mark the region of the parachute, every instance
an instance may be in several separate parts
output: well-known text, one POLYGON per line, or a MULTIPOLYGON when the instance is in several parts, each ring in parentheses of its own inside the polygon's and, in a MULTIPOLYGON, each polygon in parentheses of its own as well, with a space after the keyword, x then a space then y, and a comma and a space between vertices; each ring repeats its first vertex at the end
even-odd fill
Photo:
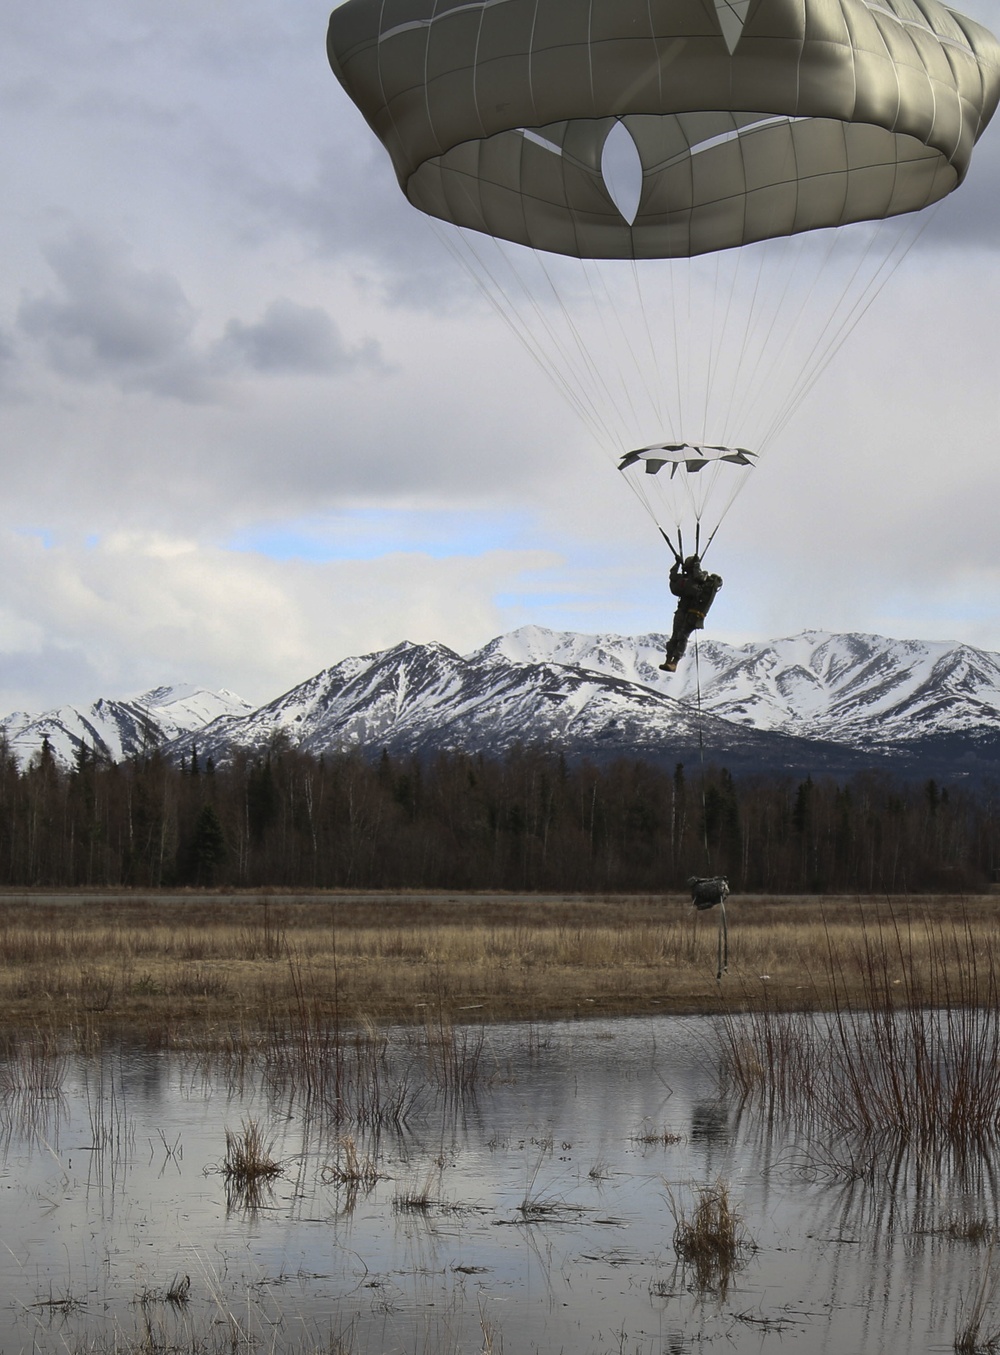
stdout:
MULTIPOLYGON (((620 460, 618 467, 636 493, 651 505, 652 513, 677 558, 684 557, 683 520, 687 518, 695 523, 694 551, 701 556, 711 543, 711 536, 703 543, 701 539, 701 527, 707 502, 713 497, 719 472, 724 464, 750 469, 756 464, 757 454, 749 449, 672 443, 657 445, 627 452, 620 460), (676 546, 664 523, 671 519, 675 522, 677 534, 676 546), (678 512, 676 507, 686 497, 691 513, 678 512), (671 505, 668 512, 660 511, 659 500, 671 505), (652 486, 644 477, 658 477, 652 486)), ((729 497, 725 507, 734 499, 743 480, 732 480, 729 485, 729 497)))
MULTIPOLYGON (((327 53, 333 70, 389 153, 402 190, 416 208, 460 231, 448 237, 498 309, 626 473, 633 472, 658 440, 706 449, 751 445, 759 455, 781 430, 906 250, 881 224, 938 203, 963 181, 975 146, 1000 101, 1000 44, 987 30, 935 0, 346 0, 331 15, 327 53), (565 260, 578 261, 583 275, 566 274, 565 260)), ((719 484, 720 519, 753 464, 706 456, 709 467, 630 476, 661 529, 693 513, 700 528, 708 499, 686 493, 701 475, 719 484), (677 492, 674 509, 654 508, 645 492, 661 482, 677 492)))

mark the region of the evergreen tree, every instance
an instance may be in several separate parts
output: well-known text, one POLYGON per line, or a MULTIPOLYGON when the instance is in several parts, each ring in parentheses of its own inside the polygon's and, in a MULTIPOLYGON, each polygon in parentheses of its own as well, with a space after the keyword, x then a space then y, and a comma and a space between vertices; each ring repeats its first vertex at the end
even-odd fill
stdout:
POLYGON ((226 857, 225 833, 214 806, 207 802, 202 807, 196 819, 191 847, 194 881, 196 885, 209 886, 215 883, 216 871, 226 857))

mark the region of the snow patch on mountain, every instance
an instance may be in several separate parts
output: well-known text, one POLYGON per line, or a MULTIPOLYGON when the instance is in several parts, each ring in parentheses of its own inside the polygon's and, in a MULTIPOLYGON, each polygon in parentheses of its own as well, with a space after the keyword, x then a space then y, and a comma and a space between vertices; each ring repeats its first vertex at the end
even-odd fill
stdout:
POLYGON ((544 746, 576 757, 636 756, 664 762, 692 757, 703 742, 710 756, 734 767, 858 767, 875 754, 915 765, 930 751, 939 764, 972 756, 1000 766, 1000 656, 965 646, 815 631, 737 647, 701 635, 674 675, 660 672, 665 635, 588 635, 525 625, 462 657, 442 644, 401 643, 389 649, 340 661, 256 710, 229 691, 213 692, 197 686, 160 687, 126 700, 102 700, 85 709, 65 707, 38 715, 15 713, 0 722, 0 728, 21 763, 37 752, 46 737, 58 760, 70 765, 83 747, 117 761, 162 745, 170 756, 188 755, 192 743, 219 761, 235 749, 260 750, 279 740, 313 754, 342 750, 426 754, 453 749, 500 755, 518 745, 544 746))
POLYGON ((158 687, 134 697, 121 699, 100 699, 84 710, 70 705, 38 714, 18 712, 0 720, 0 729, 19 764, 23 765, 39 752, 46 739, 58 763, 72 765, 83 748, 111 761, 121 761, 201 731, 206 725, 221 718, 244 716, 252 711, 252 705, 226 689, 215 691, 189 684, 158 687))
POLYGON ((655 634, 632 636, 556 632, 529 625, 489 642, 478 654, 517 661, 572 663, 576 666, 638 682, 689 703, 696 700, 699 677, 703 709, 725 719, 758 729, 841 743, 861 748, 909 742, 935 735, 983 730, 995 734, 1000 720, 1000 655, 961 645, 920 641, 899 641, 873 635, 806 631, 796 636, 737 646, 699 636, 696 662, 692 646, 676 674, 662 674, 658 667, 666 637, 655 634))

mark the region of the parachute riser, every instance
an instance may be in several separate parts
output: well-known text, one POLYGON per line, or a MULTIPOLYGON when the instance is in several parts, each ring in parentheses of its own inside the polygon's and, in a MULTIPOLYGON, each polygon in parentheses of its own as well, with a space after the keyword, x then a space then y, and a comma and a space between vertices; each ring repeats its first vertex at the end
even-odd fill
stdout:
MULTIPOLYGON (((678 527, 677 534, 677 545, 675 545, 670 535, 663 527, 658 525, 662 537, 670 549, 677 563, 682 565, 684 560, 682 531, 678 527)), ((719 528, 714 528, 702 549, 700 537, 700 522, 696 526, 695 552, 703 562, 719 528)))
POLYGON ((682 544, 682 539, 680 529, 678 529, 678 544, 676 548, 668 532, 661 526, 659 529, 662 537, 669 547, 678 564, 683 563, 682 544))

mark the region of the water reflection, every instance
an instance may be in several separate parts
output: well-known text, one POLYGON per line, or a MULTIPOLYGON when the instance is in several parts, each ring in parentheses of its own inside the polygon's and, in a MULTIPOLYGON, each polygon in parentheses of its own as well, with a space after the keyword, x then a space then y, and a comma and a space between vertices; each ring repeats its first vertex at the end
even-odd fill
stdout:
POLYGON ((116 1051, 65 1059, 56 1085, 41 1099, 0 1079, 0 1186, 5 1194, 0 1255, 0 1350, 51 1350, 337 1350, 354 1355, 441 1351, 664 1355, 719 1341, 734 1352, 777 1352, 791 1336, 803 1352, 952 1350, 963 1301, 987 1262, 1000 1206, 992 1156, 979 1151, 933 1153, 898 1139, 824 1140, 793 1119, 722 1094, 710 1019, 658 1019, 479 1029, 425 1044, 421 1032, 359 1033, 348 1059, 305 1075, 286 1051, 241 1049, 225 1060, 116 1051), (745 1230, 727 1264, 704 1266, 674 1235, 720 1183, 745 1230), (254 1198, 224 1170, 228 1145, 253 1123, 276 1171, 260 1178, 254 1198), (371 1114, 390 1105, 399 1087, 406 1088, 405 1114, 371 1114), (360 1080, 378 1066, 382 1091, 360 1080))
POLYGON ((724 1143, 732 1139, 732 1128, 735 1115, 734 1107, 720 1100, 705 1101, 692 1105, 690 1125, 690 1137, 693 1142, 701 1141, 710 1144, 724 1143))

